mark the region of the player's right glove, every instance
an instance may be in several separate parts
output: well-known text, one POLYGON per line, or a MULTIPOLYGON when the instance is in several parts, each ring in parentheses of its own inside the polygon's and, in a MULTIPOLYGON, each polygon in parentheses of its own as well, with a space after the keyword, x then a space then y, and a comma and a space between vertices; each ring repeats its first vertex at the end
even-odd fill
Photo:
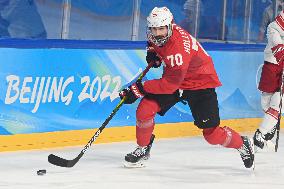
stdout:
POLYGON ((161 59, 155 51, 153 47, 151 47, 148 43, 147 51, 146 60, 148 64, 150 64, 154 62, 153 66, 152 67, 156 68, 160 67, 162 62, 161 59))
POLYGON ((278 64, 279 64, 284 61, 284 46, 283 44, 279 44, 277 45, 272 48, 271 49, 273 54, 276 59, 278 64))
POLYGON ((125 96, 127 97, 125 101, 124 100, 124 104, 130 104, 134 103, 137 99, 143 97, 145 94, 145 90, 144 92, 142 81, 140 80, 138 80, 130 86, 122 90, 119 94, 119 95, 122 100, 125 96))

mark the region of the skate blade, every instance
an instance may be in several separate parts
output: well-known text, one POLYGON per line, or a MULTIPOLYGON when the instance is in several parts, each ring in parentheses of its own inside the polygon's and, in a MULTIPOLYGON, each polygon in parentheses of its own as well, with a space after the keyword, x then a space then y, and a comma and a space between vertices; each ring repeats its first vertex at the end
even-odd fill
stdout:
POLYGON ((127 168, 142 168, 147 166, 142 162, 144 161, 140 161, 135 163, 128 162, 124 162, 124 167, 127 168))
POLYGON ((254 159, 253 165, 249 168, 247 168, 248 170, 253 171, 255 170, 255 161, 254 159))

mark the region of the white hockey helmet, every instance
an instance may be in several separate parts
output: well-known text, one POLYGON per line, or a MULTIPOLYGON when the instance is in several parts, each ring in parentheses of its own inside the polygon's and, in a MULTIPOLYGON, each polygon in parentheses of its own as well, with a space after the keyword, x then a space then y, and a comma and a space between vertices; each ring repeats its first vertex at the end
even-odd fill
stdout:
POLYGON ((159 46, 160 46, 164 45, 172 34, 172 30, 173 16, 169 9, 166 7, 155 7, 150 13, 148 17, 147 18, 147 38, 156 45, 159 46), (151 27, 161 27, 163 26, 167 26, 168 30, 167 36, 162 38, 157 38, 151 31, 151 27))

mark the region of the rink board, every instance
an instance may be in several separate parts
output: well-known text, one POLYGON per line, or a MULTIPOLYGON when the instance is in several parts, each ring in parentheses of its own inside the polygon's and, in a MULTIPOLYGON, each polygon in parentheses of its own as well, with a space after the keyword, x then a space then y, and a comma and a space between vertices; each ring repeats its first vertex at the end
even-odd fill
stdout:
MULTIPOLYGON (((0 73, 0 150, 5 151, 23 149, 32 149, 79 145, 85 144, 113 110, 119 102, 118 92, 136 80, 139 74, 148 65, 145 61, 145 43, 123 42, 117 42, 107 41, 99 43, 92 41, 88 43, 70 40, 66 41, 59 40, 44 44, 36 40, 24 40, 19 43, 19 41, 0 42, 0 73)), ((218 74, 223 86, 217 89, 221 119, 227 124, 238 126, 240 131, 252 131, 257 127, 259 121, 253 121, 260 119, 263 115, 260 104, 260 96, 257 86, 263 61, 263 47, 255 45, 228 45, 204 44, 205 48, 212 57, 218 74), (248 122, 255 127, 251 129, 244 122, 248 122)), ((158 137, 170 137, 193 136, 201 132, 192 125, 193 119, 188 106, 178 102, 164 117, 156 116, 155 121, 157 125, 156 130, 158 137)), ((98 142, 110 142, 130 140, 134 140, 136 119, 135 114, 139 100, 131 105, 123 105, 110 122, 98 142)), ((162 69, 151 69, 144 79, 159 79, 162 73, 162 69)))
MULTIPOLYGON (((87 143, 94 134, 96 130, 87 129, 89 130, 68 131, 54 132, 39 133, 31 134, 19 134, 11 136, 0 136, 0 152, 9 151, 40 149, 59 147, 82 145, 83 146, 87 144, 87 143)), ((179 123, 156 124, 154 132, 157 138, 171 138, 182 137, 201 136, 202 134, 201 130, 196 127, 192 122, 183 122, 179 123)), ((135 126, 127 126, 125 127, 121 127, 105 128, 101 134, 97 139, 95 143, 106 143, 128 141, 135 141, 135 126)), ((251 135, 253 131, 255 131, 261 120, 260 118, 250 118, 246 119, 222 120, 221 123, 222 126, 229 126, 237 131, 242 133, 251 135)))

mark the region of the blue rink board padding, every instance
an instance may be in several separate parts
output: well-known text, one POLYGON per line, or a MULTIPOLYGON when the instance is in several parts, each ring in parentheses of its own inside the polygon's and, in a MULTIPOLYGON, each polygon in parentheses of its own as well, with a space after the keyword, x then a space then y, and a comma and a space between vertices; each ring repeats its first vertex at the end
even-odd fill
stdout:
MULTIPOLYGON (((31 40, 29 39, 13 39, 6 38, 8 39, 0 39, 0 48, 25 48, 29 49, 34 48, 38 49, 41 48, 54 48, 75 49, 145 49, 146 41, 125 41, 103 40, 68 40, 50 39, 46 40, 36 39, 31 40)), ((201 45, 208 51, 216 50, 229 51, 237 51, 262 52, 264 49, 264 44, 229 44, 217 43, 205 42, 201 45)))
MULTIPOLYGON (((84 48, 80 49, 68 48, 17 48, 2 48, 6 45, 1 44, 0 57, 0 135, 14 134, 86 129, 99 127, 119 102, 118 91, 125 86, 129 85, 146 66, 145 57, 145 52, 142 47, 131 49, 90 49, 84 48)), ((219 50, 208 49, 215 63, 216 69, 224 86, 217 88, 221 119, 261 117, 260 97, 257 85, 263 61, 263 46, 256 46, 251 49, 241 48, 231 51, 227 49, 219 50)), ((157 116, 156 123, 182 122, 189 122, 193 121, 189 108, 182 104, 178 104, 163 117, 157 116)), ((135 125, 135 112, 138 102, 132 105, 123 105, 107 127, 131 125, 135 125)), ((159 78, 161 74, 161 69, 151 69, 145 79, 159 78)))

